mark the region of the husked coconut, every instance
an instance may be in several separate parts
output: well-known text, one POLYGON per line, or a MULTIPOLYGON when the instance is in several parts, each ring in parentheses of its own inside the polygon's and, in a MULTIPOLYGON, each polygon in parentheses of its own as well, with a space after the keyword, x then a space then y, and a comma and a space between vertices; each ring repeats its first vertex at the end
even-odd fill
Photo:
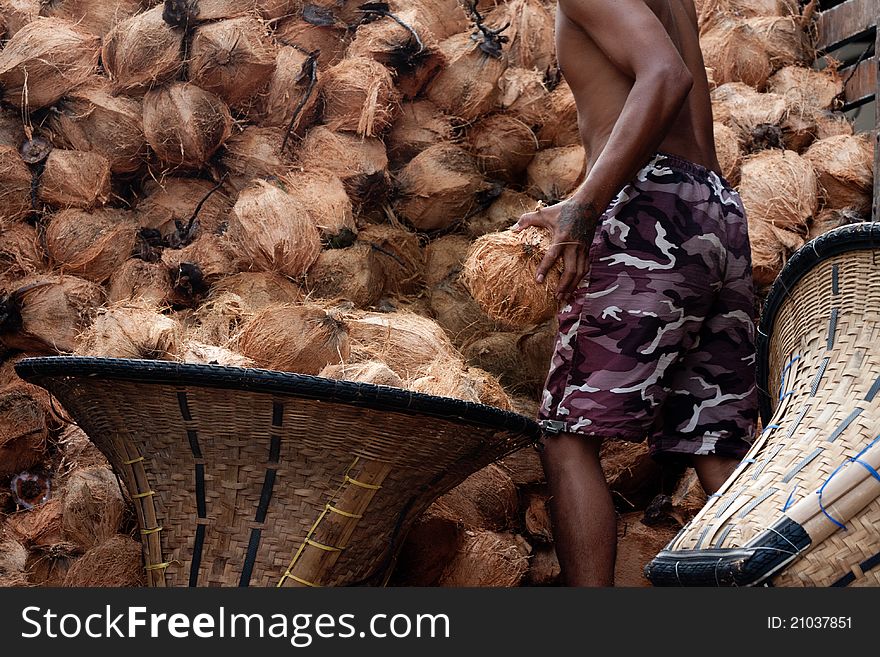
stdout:
POLYGON ((233 345, 234 341, 246 319, 252 315, 254 311, 241 296, 231 292, 213 292, 210 297, 201 304, 194 313, 195 327, 188 331, 187 348, 197 349, 190 342, 229 346, 233 345))
POLYGON ((322 70, 337 64, 343 57, 350 39, 350 34, 347 27, 338 22, 331 16, 323 15, 313 9, 314 3, 308 1, 304 3, 302 16, 296 15, 280 20, 275 30, 275 38, 279 43, 299 49, 304 53, 320 52, 316 60, 318 67, 322 70))
POLYGON ((120 210, 105 208, 89 212, 76 209, 63 210, 51 216, 45 235, 46 249, 56 266, 64 272, 74 274, 98 283, 106 282, 117 269, 131 256, 134 249, 136 236, 135 224, 120 210))
POLYGON ((412 99, 420 95, 425 87, 445 64, 445 59, 439 49, 437 40, 422 22, 416 10, 406 10, 392 16, 385 16, 367 13, 367 21, 358 26, 353 39, 347 50, 347 58, 365 57, 376 61, 393 71, 397 88, 404 98, 412 99))
POLYGON ((742 153, 736 131, 724 124, 716 122, 713 125, 715 149, 723 176, 730 184, 735 185, 739 183, 739 172, 742 162, 742 153))
POLYGON ((86 356, 138 359, 163 360, 175 360, 182 352, 182 340, 183 328, 176 320, 159 312, 157 309, 142 302, 125 302, 100 309, 92 325, 79 337, 77 353, 86 356))
POLYGON ((700 44, 705 65, 712 69, 715 85, 721 85, 731 82, 741 82, 755 88, 762 88, 773 71, 768 45, 760 33, 746 20, 729 18, 713 25, 701 35, 700 44))
POLYGON ((145 229, 156 231, 168 241, 173 242, 175 237, 180 238, 178 225, 188 226, 191 220, 198 224, 199 232, 216 234, 225 231, 228 214, 234 202, 216 184, 209 181, 195 178, 180 178, 168 177, 157 181, 151 181, 144 186, 146 196, 138 202, 135 211, 138 225, 145 229))
POLYGON ((182 58, 183 30, 171 26, 163 20, 163 6, 159 5, 116 24, 104 38, 101 59, 103 66, 113 85, 114 91, 141 94, 152 87, 176 77, 183 64, 182 58))
POLYGON ((545 148, 550 147, 579 146, 581 143, 576 102, 568 84, 564 80, 550 93, 548 98, 549 106, 546 111, 545 119, 541 128, 538 132, 538 136, 541 146, 545 148))
POLYGON ((213 283, 223 277, 237 272, 239 268, 233 256, 233 250, 226 237, 207 233, 198 236, 192 243, 180 249, 165 249, 162 254, 162 262, 168 269, 170 281, 174 292, 172 303, 176 305, 190 306, 205 296, 213 283))
POLYGON ((312 296, 323 299, 348 300, 359 308, 369 308, 379 301, 385 289, 385 268, 379 263, 374 247, 368 242, 358 241, 346 248, 330 249, 323 250, 314 265, 310 269, 306 278, 306 286, 312 296))
POLYGON ((62 526, 65 539, 77 545, 85 551, 115 535, 120 530, 125 512, 125 502, 117 480, 111 469, 101 466, 80 469, 73 472, 66 478, 63 495, 62 516, 62 526))
POLYGON ((104 299, 104 290, 98 285, 78 277, 36 274, 5 285, 0 290, 0 306, 4 310, 0 315, 0 342, 9 348, 42 353, 69 353, 74 351, 77 336, 89 323, 104 299))
POLYGON ((241 192, 230 216, 228 236, 241 255, 251 260, 255 269, 278 272, 293 277, 303 276, 315 261, 321 251, 320 234, 305 208, 293 197, 277 186, 261 180, 255 180, 252 185, 241 192))
POLYGON ((562 271, 562 266, 558 261, 547 275, 543 283, 539 284, 535 281, 536 271, 550 246, 550 237, 547 231, 531 227, 517 233, 506 231, 485 235, 474 242, 466 258, 463 276, 463 283, 490 318, 504 325, 519 328, 542 322, 553 316, 558 309, 555 294, 562 271))
POLYGON ((722 85, 711 92, 713 115, 716 122, 722 123, 737 131, 741 145, 750 146, 755 133, 765 126, 779 126, 786 116, 787 108, 784 98, 777 94, 757 92, 746 84, 735 82, 722 85))
POLYGON ((72 90, 55 107, 49 118, 49 124, 55 145, 80 151, 98 152, 109 160, 111 171, 115 174, 136 172, 143 164, 148 151, 143 129, 141 100, 111 93, 110 83, 102 78, 95 77, 85 84, 72 90))
POLYGON ((544 71, 551 69, 555 64, 556 57, 554 31, 554 18, 540 0, 510 0, 499 5, 485 16, 485 26, 494 29, 505 28, 502 34, 510 40, 504 44, 504 49, 511 65, 529 69, 544 71))
POLYGON ((467 534, 463 545, 449 564, 438 582, 439 587, 499 587, 504 588, 518 586, 526 573, 531 548, 523 538, 514 534, 493 532, 484 530, 476 530, 467 534))
POLYGON ((357 240, 370 245, 374 262, 381 270, 381 276, 384 281, 384 291, 393 294, 397 293, 407 295, 415 294, 424 284, 424 255, 417 235, 405 229, 386 225, 374 225, 361 230, 357 240))
POLYGON ((366 363, 348 364, 331 364, 322 369, 318 375, 325 378, 401 388, 405 387, 404 383, 400 377, 385 364, 377 361, 364 362, 366 363))
POLYGON ((43 4, 42 0, 0 0, 0 28, 5 24, 5 34, 0 31, 4 39, 9 39, 23 27, 35 19, 40 16, 41 9, 43 4))
POLYGON ((251 15, 201 25, 196 29, 189 49, 188 70, 188 79, 200 87, 217 95, 233 109, 244 110, 256 101, 256 96, 266 84, 275 67, 277 48, 269 36, 265 23, 251 15))
POLYGON ((425 150, 410 161, 397 175, 398 190, 397 211, 419 230, 425 232, 447 228, 466 217, 480 202, 479 195, 489 190, 490 186, 479 171, 473 157, 455 144, 439 143, 425 150))
POLYGON ((45 455, 49 430, 45 411, 42 404, 32 393, 28 385, 21 383, 13 383, 0 389, 0 479, 6 479, 39 463, 45 455))
POLYGON ((479 47, 486 42, 473 40, 471 32, 461 32, 440 42, 440 50, 447 61, 447 66, 436 75, 426 89, 427 98, 436 104, 440 109, 465 121, 470 121, 490 111, 497 103, 499 92, 498 83, 507 67, 507 60, 502 50, 501 56, 493 56, 479 47))
POLYGON ((249 126, 242 131, 233 135, 225 142, 220 161, 229 174, 227 178, 234 188, 240 190, 246 188, 253 178, 280 178, 290 165, 282 150, 284 133, 280 128, 249 126))
POLYGON ((9 276, 18 278, 34 274, 46 268, 43 259, 43 252, 37 232, 31 225, 22 222, 8 223, 0 223, 0 270, 9 276))
POLYGON ((71 207, 90 208, 106 203, 110 196, 111 169, 109 159, 96 152, 53 149, 47 159, 39 181, 38 198, 43 202, 54 207, 65 208, 71 207))
POLYGON ((538 141, 530 127, 518 119, 511 117, 504 113, 498 113, 485 117, 474 124, 469 133, 469 151, 476 156, 478 166, 483 173, 491 178, 511 182, 517 181, 525 171, 538 150, 538 141))
POLYGON ((867 216, 859 213, 850 208, 845 208, 841 210, 829 209, 821 210, 816 216, 811 223, 807 237, 808 241, 816 238, 829 231, 842 226, 860 222, 867 221, 867 216))
POLYGON ((363 57, 345 58, 326 71, 322 79, 321 91, 324 105, 323 118, 329 129, 356 133, 361 136, 373 137, 382 133, 392 122, 399 99, 391 72, 379 62, 363 57))
POLYGON ((426 367, 419 377, 407 385, 410 390, 441 397, 448 397, 491 406, 505 410, 511 410, 511 401, 498 381, 490 374, 477 368, 471 368, 455 360, 441 360, 426 367))
POLYGON ((125 588, 143 586, 145 576, 142 544, 122 534, 113 536, 87 551, 72 564, 64 576, 63 587, 92 587, 125 588))
POLYGON ((59 18, 36 18, 16 32, 0 51, 0 86, 3 90, 2 97, 5 102, 25 109, 29 112, 53 104, 71 89, 86 81, 96 71, 101 40, 78 27, 75 23, 59 18))
POLYGON ((242 354, 252 359, 261 367, 268 369, 316 375, 327 365, 345 362, 350 354, 349 332, 346 324, 316 304, 271 306, 254 315, 244 326, 238 341, 238 347, 242 354))
POLYGON ((23 587, 28 586, 26 564, 28 553, 26 548, 8 532, 0 529, 0 587, 4 588, 11 587, 23 587))
POLYGON ((759 217, 748 215, 748 225, 752 256, 752 270, 754 282, 759 290, 766 290, 775 281, 791 252, 804 244, 803 238, 798 234, 783 228, 778 228, 759 217))
POLYGON ((396 165, 404 165, 421 152, 437 143, 453 141, 454 128, 452 119, 441 111, 435 104, 427 100, 417 100, 402 104, 397 117, 385 138, 389 158, 396 165))
POLYGON ((797 0, 699 0, 694 3, 697 7, 700 26, 710 24, 719 19, 723 19, 729 16, 750 17, 790 16, 797 13, 799 8, 797 0))
MULTIPOLYGON (((558 122, 568 126, 570 116, 553 115, 553 122, 546 121, 554 100, 559 96, 553 97, 545 82, 544 75, 540 71, 512 66, 504 72, 498 83, 499 91, 498 106, 506 115, 516 119, 531 127, 547 123, 545 127, 545 137, 554 130, 554 124, 558 122)), ((569 131, 565 130, 556 133, 560 135, 569 131)), ((550 138, 551 146, 554 139, 550 138)))
POLYGON ((200 364, 210 364, 231 367, 240 367, 251 368, 255 366, 254 361, 227 348, 203 343, 193 340, 186 340, 182 360, 187 363, 200 364))
POLYGON ((800 66, 786 66, 779 70, 768 80, 767 91, 781 95, 785 99, 789 113, 805 114, 810 110, 826 110, 831 109, 837 98, 843 91, 843 81, 834 65, 821 71, 800 66))
POLYGON ((297 47, 291 46, 283 46, 278 49, 274 68, 265 93, 261 95, 260 117, 264 126, 290 128, 293 135, 300 136, 318 120, 321 111, 320 96, 320 84, 322 73, 318 73, 317 64, 321 56, 314 57, 297 47))
POLYGON ((860 134, 855 136, 843 135, 832 137, 814 142, 804 154, 804 158, 810 162, 818 175, 819 185, 822 191, 823 207, 834 209, 850 208, 858 212, 869 213, 872 199, 874 147, 868 134, 860 134))
POLYGON ((819 208, 819 190, 817 176, 810 162, 793 151, 770 150, 761 152, 746 159, 742 166, 739 190, 749 220, 759 220, 777 227, 805 235, 807 223, 819 208))
POLYGON ((297 152, 299 167, 304 170, 319 169, 328 169, 341 178, 356 209, 366 208, 377 203, 384 203, 387 197, 390 185, 387 154, 384 143, 376 138, 360 138, 353 134, 332 131, 324 126, 315 126, 306 134, 297 152))
POLYGON ((0 217, 4 220, 17 220, 25 218, 32 210, 31 191, 33 177, 31 172, 20 156, 17 148, 0 144, 0 217))
POLYGON ((586 168, 586 154, 583 146, 564 146, 566 147, 550 148, 538 151, 528 166, 526 171, 527 185, 526 192, 549 203, 554 203, 568 196, 582 181, 586 168))
POLYGON ((161 160, 170 165, 191 168, 200 168, 219 148, 231 134, 232 119, 228 107, 218 96, 195 85, 177 82, 147 92, 143 101, 145 135, 150 146, 161 160))
POLYGON ((287 278, 282 275, 271 272, 242 272, 224 277, 217 281, 212 287, 212 295, 220 295, 227 293, 234 294, 240 297, 244 304, 247 311, 252 312, 273 304, 292 304, 300 302, 303 296, 302 290, 287 278))
POLYGON ((147 304, 162 306, 169 304, 174 293, 172 288, 168 269, 160 262, 147 262, 138 258, 130 258, 112 272, 108 285, 107 300, 111 303, 139 300, 147 304))
POLYGON ((400 13, 410 10, 416 13, 427 30, 438 39, 443 39, 459 33, 469 28, 469 17, 463 3, 459 0, 393 0, 389 4, 392 11, 400 13))
POLYGON ((538 200, 525 193, 514 191, 506 188, 486 209, 470 218, 467 222, 467 233, 473 239, 489 233, 493 233, 505 230, 517 222, 520 216, 525 213, 534 211, 538 206, 538 200))
POLYGON ((79 28, 97 36, 103 37, 119 22, 136 14, 143 9, 141 0, 54 0, 43 4, 48 5, 45 15, 65 19, 75 23, 79 28))
POLYGON ((0 147, 9 147, 16 149, 28 140, 25 133, 23 117, 19 114, 11 110, 0 108, 0 147))
POLYGON ((813 118, 816 124, 816 139, 819 140, 841 135, 853 135, 853 126, 849 119, 844 113, 827 111, 828 112, 818 112, 813 118))
POLYGON ((352 202, 341 179, 334 173, 326 169, 316 169, 298 170, 294 169, 288 173, 284 180, 286 191, 304 207, 319 231, 322 241, 334 247, 343 247, 351 244, 354 240, 357 230, 352 202))
POLYGON ((777 70, 785 66, 797 64, 810 65, 816 58, 816 53, 809 31, 809 22, 804 20, 800 15, 794 16, 758 16, 744 19, 745 23, 756 33, 766 49, 773 70, 777 70))

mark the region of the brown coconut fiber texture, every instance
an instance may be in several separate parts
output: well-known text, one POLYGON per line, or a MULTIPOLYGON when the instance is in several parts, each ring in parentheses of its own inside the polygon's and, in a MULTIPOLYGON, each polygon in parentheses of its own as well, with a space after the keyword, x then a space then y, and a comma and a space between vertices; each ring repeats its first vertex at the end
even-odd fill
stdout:
POLYGON ((279 21, 275 31, 275 37, 278 42, 287 46, 293 46, 305 53, 321 51, 317 61, 319 69, 323 70, 336 64, 343 58, 347 46, 350 40, 349 32, 346 27, 340 23, 324 24, 311 23, 298 14, 279 21))
POLYGON ((118 481, 110 468, 93 467, 74 471, 66 477, 62 500, 62 524, 65 540, 75 544, 85 551, 110 538, 120 529, 125 513, 125 503, 118 481))
POLYGON ((101 60, 116 92, 142 94, 152 87, 174 78, 182 66, 182 56, 183 30, 169 26, 162 18, 164 6, 160 5, 119 23, 105 36, 101 53, 101 60))
POLYGON ((193 217, 198 222, 199 232, 218 233, 225 229, 229 211, 233 207, 233 202, 222 189, 217 189, 216 184, 210 181, 194 178, 184 178, 166 177, 145 186, 146 196, 139 201, 135 209, 138 225, 143 228, 157 229, 165 237, 177 231, 177 221, 186 226, 193 217))
POLYGON ((252 360, 225 347, 212 345, 194 340, 187 340, 184 345, 183 362, 197 364, 208 364, 224 366, 250 368, 256 367, 256 363, 252 360))
POLYGON ((96 36, 102 37, 106 34, 119 22, 139 13, 143 8, 144 3, 140 0, 55 0, 43 9, 43 15, 66 19, 76 24, 81 29, 96 36))
POLYGON ((528 558, 531 548, 523 538, 509 533, 502 533, 480 530, 467 534, 462 545, 438 582, 439 587, 495 587, 504 588, 519 586, 528 567, 528 558))
POLYGON ((469 528, 502 531, 510 527, 518 520, 519 504, 517 489, 511 477, 498 465, 492 464, 472 474, 460 484, 434 501, 435 510, 454 519, 469 528))
POLYGON ((302 170, 294 169, 287 174, 284 179, 286 191, 298 201, 306 210, 319 231, 322 241, 332 243, 337 240, 343 240, 357 232, 353 206, 341 178, 332 171, 325 169, 316 169, 302 170))
MULTIPOLYGON (((292 134, 301 137, 318 119, 321 113, 320 94, 320 86, 323 72, 317 71, 316 82, 312 86, 309 74, 309 52, 293 46, 283 46, 278 49, 274 67, 266 89, 260 100, 260 116, 262 125, 286 128, 290 126, 292 134)), ((323 50, 317 61, 322 62, 325 56, 323 50)))
POLYGON ((391 72, 379 62, 363 57, 345 58, 324 73, 321 86, 324 105, 323 118, 329 129, 356 133, 360 136, 373 137, 383 133, 392 122, 400 99, 391 72))
POLYGON ((118 588, 143 586, 145 578, 141 543, 123 535, 115 535, 86 552, 71 566, 64 579, 63 587, 97 587, 118 588))
POLYGON ((212 287, 212 295, 221 295, 225 293, 230 293, 238 295, 244 303, 248 311, 252 312, 273 304, 290 304, 297 303, 302 300, 303 294, 302 290, 287 278, 279 274, 270 272, 243 272, 225 277, 216 282, 212 287))
POLYGON ((716 152, 723 176, 731 185, 737 185, 739 181, 740 169, 743 157, 737 134, 733 129, 722 123, 715 122, 713 126, 716 152))
POLYGON ((486 14, 484 24, 491 28, 496 29, 509 25, 502 34, 510 40, 504 46, 510 65, 533 70, 546 71, 552 68, 556 63, 554 18, 546 6, 539 0, 510 0, 505 3, 498 4, 496 8, 486 14))
MULTIPOLYGON (((498 107, 507 115, 517 119, 529 126, 533 127, 547 122, 548 134, 551 129, 548 119, 548 104, 552 103, 551 94, 545 83, 545 75, 539 71, 511 66, 504 73, 498 83, 499 90, 498 107)), ((567 118, 558 117, 559 122, 568 122, 567 118)), ((554 116, 554 123, 558 119, 554 116)))
POLYGON ((762 88, 773 71, 767 45, 758 31, 745 21, 732 18, 716 24, 701 35, 700 44, 706 66, 712 69, 714 83, 721 85, 731 82, 741 82, 755 88, 762 88))
POLYGON ((331 364, 322 369, 318 376, 327 378, 380 385, 401 388, 406 388, 403 380, 385 364, 377 361, 351 364, 331 364))
POLYGON ((173 294, 169 272, 167 268, 160 262, 147 262, 138 258, 131 258, 127 260, 112 273, 107 288, 107 299, 109 303, 137 300, 156 306, 164 306, 168 304, 173 294))
POLYGON ((581 146, 581 139, 578 124, 577 108, 574 97, 568 84, 563 80, 548 96, 549 105, 542 120, 542 126, 538 133, 539 142, 543 148, 571 146, 581 146))
POLYGON ((582 179, 586 169, 586 155, 583 146, 576 145, 541 150, 534 157, 528 166, 526 174, 527 181, 526 192, 532 196, 540 198, 549 203, 554 203, 564 198, 575 189, 582 179))
POLYGON ((525 171, 537 152, 539 147, 538 140, 529 126, 520 120, 503 113, 498 113, 483 118, 472 127, 469 136, 469 151, 476 156, 478 167, 488 177, 512 183, 517 181, 525 171))
POLYGON ((472 238, 477 238, 489 233, 499 232, 505 230, 514 224, 522 214, 534 211, 538 206, 538 200, 526 193, 514 191, 508 188, 503 191, 491 204, 488 208, 468 219, 467 224, 467 234, 472 238))
POLYGON ((212 290, 211 296, 197 308, 193 316, 196 323, 195 327, 187 331, 187 338, 205 343, 224 346, 233 344, 239 332, 242 325, 253 313, 243 298, 232 292, 220 292, 212 290))
POLYGON ((289 157, 285 157, 282 148, 285 135, 282 129, 274 127, 247 126, 240 132, 236 131, 227 139, 221 152, 220 161, 228 174, 226 180, 236 190, 244 189, 254 178, 277 178, 283 176, 290 165, 289 157))
POLYGON ((874 176, 873 166, 874 156, 872 141, 867 133, 853 136, 843 135, 832 137, 814 142, 804 154, 804 158, 812 164, 818 175, 823 197, 823 207, 833 209, 849 208, 866 214, 870 211, 874 176))
POLYGON ((100 39, 82 30, 72 22, 56 18, 37 18, 17 31, 0 52, 0 85, 4 101, 28 112, 51 105, 60 99, 66 92, 85 81, 93 74, 97 66, 100 44, 100 39))
POLYGON ((96 152, 92 152, 54 149, 48 156, 39 182, 38 197, 41 201, 51 206, 61 208, 73 207, 90 208, 104 204, 109 200, 111 192, 111 173, 109 159, 96 152))
POLYGON ((5 220, 15 220, 24 218, 29 214, 32 208, 30 193, 33 177, 31 172, 20 156, 17 147, 0 144, 0 215, 5 220))
POLYGON ((452 119, 444 113, 433 103, 427 100, 417 100, 415 101, 402 103, 397 117, 385 138, 389 158, 397 165, 403 165, 426 149, 438 143, 452 141, 455 130, 452 119))
POLYGON ((103 208, 91 212, 77 209, 63 210, 51 216, 45 234, 46 249, 58 269, 98 283, 104 283, 124 264, 134 250, 136 238, 136 226, 124 213, 115 209, 103 208))
POLYGON ((778 71, 768 80, 767 91, 781 95, 785 99, 789 113, 806 114, 813 110, 826 110, 831 109, 837 99, 843 92, 843 80, 834 65, 820 71, 800 66, 786 66, 778 71))
POLYGON ((22 383, 14 383, 0 389, 0 480, 17 474, 40 462, 44 457, 47 445, 48 431, 47 418, 42 404, 33 394, 29 386, 22 383))
POLYGON ((403 228, 386 225, 370 225, 358 233, 358 241, 368 244, 371 248, 373 261, 380 269, 384 284, 384 291, 388 293, 409 295, 416 294, 424 285, 424 253, 421 248, 418 236, 414 233, 403 228))
POLYGON ((34 274, 45 269, 46 265, 43 260, 43 251, 37 231, 30 224, 14 222, 16 223, 0 223, 0 270, 8 276, 18 278, 34 274))
POLYGON ((306 285, 310 295, 317 298, 350 301, 358 308, 366 309, 376 304, 384 293, 386 280, 385 275, 386 269, 378 260, 378 256, 375 250, 369 243, 359 241, 349 247, 323 250, 306 276, 306 285))
POLYGON ((91 326, 80 336, 77 351, 77 355, 113 358, 164 360, 174 360, 182 351, 182 340, 183 328, 174 318, 164 315, 155 308, 139 302, 125 302, 101 309, 91 326))
POLYGON ((776 126, 781 124, 787 113, 787 106, 784 98, 778 94, 766 93, 759 93, 747 85, 739 82, 734 82, 721 85, 711 92, 714 119, 737 131, 741 145, 746 146, 750 145, 753 133, 762 125, 776 126))
POLYGON ((752 156, 743 163, 739 190, 749 219, 761 221, 796 233, 805 234, 807 222, 819 209, 819 190, 817 176, 810 162, 793 151, 767 150, 752 156))

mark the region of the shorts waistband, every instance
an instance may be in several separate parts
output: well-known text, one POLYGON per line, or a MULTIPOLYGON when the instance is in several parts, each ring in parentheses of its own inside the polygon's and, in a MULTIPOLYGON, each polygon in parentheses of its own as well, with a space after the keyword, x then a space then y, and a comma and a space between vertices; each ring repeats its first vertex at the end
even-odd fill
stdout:
POLYGON ((716 172, 703 166, 681 157, 660 151, 657 151, 649 166, 661 165, 691 175, 695 178, 702 181, 707 181, 712 178, 722 179, 716 172))

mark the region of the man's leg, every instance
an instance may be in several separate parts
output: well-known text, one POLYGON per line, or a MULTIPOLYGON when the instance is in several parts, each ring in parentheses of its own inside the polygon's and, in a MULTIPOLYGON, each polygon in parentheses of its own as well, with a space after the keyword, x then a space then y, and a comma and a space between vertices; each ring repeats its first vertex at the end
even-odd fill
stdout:
POLYGON ((740 459, 729 457, 714 455, 700 455, 692 457, 693 465, 702 486, 706 493, 710 495, 716 492, 730 476, 740 462, 740 459))
POLYGON ((561 566, 563 581, 568 586, 613 587, 617 535, 616 519, 612 498, 603 473, 599 456, 601 440, 572 434, 546 437, 543 442, 542 462, 547 476, 551 496, 550 507, 556 550, 561 566))

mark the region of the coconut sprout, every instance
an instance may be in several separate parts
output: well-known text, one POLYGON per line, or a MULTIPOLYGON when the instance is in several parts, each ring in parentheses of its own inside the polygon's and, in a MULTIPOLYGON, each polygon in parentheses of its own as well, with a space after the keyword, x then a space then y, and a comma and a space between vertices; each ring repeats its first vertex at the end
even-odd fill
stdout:
POLYGON ((232 207, 232 201, 217 184, 210 181, 194 178, 180 178, 168 177, 145 185, 146 196, 137 203, 135 210, 137 224, 147 231, 154 231, 162 242, 171 246, 178 246, 185 237, 183 233, 187 227, 197 226, 198 232, 219 233, 225 230, 229 211, 232 207))
POLYGON ((304 206, 297 202, 295 198, 277 186, 264 181, 256 180, 251 185, 241 192, 230 216, 229 237, 243 256, 249 259, 255 269, 278 272, 293 277, 303 276, 318 257, 321 250, 320 234, 304 206))
POLYGON ((49 154, 39 181, 38 198, 43 202, 54 207, 63 208, 73 207, 90 208, 106 203, 110 195, 111 170, 109 159, 96 152, 55 149, 49 154))
POLYGON ((45 237, 47 251, 58 269, 98 283, 106 282, 132 254, 136 238, 136 227, 124 212, 114 209, 100 209, 91 212, 77 209, 59 211, 50 217, 45 237))
POLYGON ((86 81, 96 71, 101 40, 78 27, 75 23, 59 18, 37 18, 20 29, 0 50, 0 86, 3 90, 2 98, 6 102, 29 111, 52 105, 71 89, 86 81))
POLYGON ((486 235, 475 241, 470 250, 464 266, 463 282, 472 295, 489 317, 505 326, 519 328, 542 322, 553 316, 557 310, 556 291, 563 268, 558 262, 548 273, 544 282, 539 284, 535 281, 536 271, 550 246, 550 238, 546 231, 531 227, 517 233, 507 231, 486 235))
POLYGON ((266 90, 261 99, 260 114, 263 125, 284 128, 294 135, 301 136, 318 120, 321 111, 320 98, 321 74, 316 67, 322 56, 311 55, 298 47, 290 46, 283 46, 278 49, 275 65, 266 90))
POLYGON ((87 356, 136 359, 165 360, 175 360, 183 351, 183 328, 178 321, 162 313, 156 308, 141 302, 125 302, 102 308, 98 313, 94 321, 79 338, 76 353, 87 356))
POLYGON ((176 77, 182 65, 183 30, 171 26, 162 19, 163 7, 160 5, 119 23, 105 36, 101 53, 101 61, 117 92, 142 93, 154 86, 176 77))
POLYGON ((24 218, 29 214, 32 208, 31 190, 33 177, 31 172, 20 156, 17 148, 0 144, 0 217, 6 220, 15 220, 24 218))
POLYGON ((110 85, 105 79, 96 77, 85 84, 69 92, 54 108, 49 123, 55 145, 81 151, 93 151, 109 159, 111 172, 115 174, 136 172, 142 165, 147 153, 146 141, 143 130, 142 109, 140 100, 110 93, 110 85))
POLYGON ((747 158, 742 166, 739 190, 750 221, 760 221, 796 233, 805 234, 807 223, 819 208, 819 188, 816 174, 810 162, 793 151, 767 150, 747 158))
POLYGON ((481 171, 490 178, 503 180, 507 182, 515 182, 524 172, 538 150, 538 140, 528 125, 504 113, 497 113, 479 120, 471 129, 468 136, 469 151, 476 156, 477 164, 481 171))
POLYGON ((190 168, 200 168, 215 153, 231 134, 232 119, 228 108, 219 97, 192 84, 174 83, 149 91, 144 98, 144 130, 149 145, 159 158, 169 165, 190 168))
POLYGON ((346 324, 316 304, 270 306, 256 314, 244 325, 237 344, 241 353, 252 359, 261 367, 269 369, 315 375, 328 365, 345 362, 350 355, 349 332, 346 324))
POLYGON ((472 212, 478 209, 482 199, 478 197, 490 188, 477 167, 475 159, 460 147, 450 143, 439 143, 425 150, 410 161, 397 175, 399 194, 396 210, 420 231, 431 231, 448 228, 455 223, 463 220, 472 212))
POLYGON ((200 25, 196 30, 189 50, 188 73, 189 80, 202 88, 215 94, 233 109, 245 109, 255 102, 255 96, 265 85, 275 67, 276 47, 269 37, 264 23, 256 18, 248 16, 200 25))
POLYGON ((583 146, 568 146, 541 150, 536 154, 527 168, 527 193, 550 203, 555 202, 564 198, 579 185, 584 176, 586 164, 586 156, 583 146))
POLYGON ((402 166, 423 151, 439 142, 452 141, 455 130, 453 120, 430 101, 426 100, 411 101, 402 104, 398 115, 385 138, 389 158, 395 165, 402 166))
POLYGON ((383 65, 371 59, 359 57, 345 59, 326 71, 322 79, 322 95, 324 103, 324 120, 330 129, 357 133, 361 136, 376 136, 383 132, 392 122, 399 98, 391 72, 383 65))
POLYGON ((854 136, 844 135, 831 137, 814 142, 804 154, 804 158, 811 163, 817 174, 822 194, 824 207, 837 210, 849 208, 857 212, 868 213, 871 206, 873 181, 875 173, 873 169, 873 145, 867 133, 854 136))

